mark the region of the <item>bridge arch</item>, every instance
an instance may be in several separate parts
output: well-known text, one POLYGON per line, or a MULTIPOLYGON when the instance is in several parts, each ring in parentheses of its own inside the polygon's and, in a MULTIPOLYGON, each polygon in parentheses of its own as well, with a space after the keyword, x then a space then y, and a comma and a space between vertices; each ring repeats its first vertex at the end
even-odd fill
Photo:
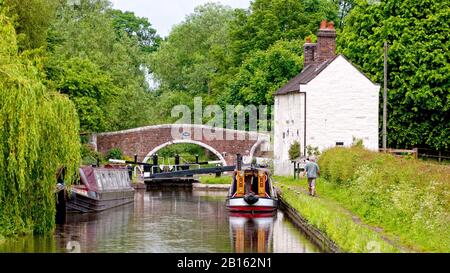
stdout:
POLYGON ((228 165, 225 159, 222 154, 215 149, 209 145, 202 142, 197 141, 188 139, 183 139, 181 140, 172 140, 162 144, 156 147, 148 153, 146 157, 144 158, 144 162, 147 162, 151 157, 153 155, 163 148, 174 144, 194 144, 202 147, 209 150, 217 156, 224 166, 228 165))
POLYGON ((193 124, 167 124, 161 125, 148 126, 114 132, 110 132, 93 134, 90 141, 97 151, 106 154, 111 148, 120 148, 123 154, 130 157, 137 156, 139 161, 147 160, 157 151, 172 144, 181 143, 188 143, 195 144, 210 151, 218 157, 221 162, 226 162, 226 166, 233 165, 235 160, 235 155, 238 153, 242 154, 244 158, 255 155, 258 151, 258 147, 265 151, 270 149, 270 145, 264 145, 265 142, 270 143, 270 136, 266 133, 251 132, 193 124), (213 131, 216 137, 210 138, 213 131), (184 129, 180 133, 180 128, 184 129))

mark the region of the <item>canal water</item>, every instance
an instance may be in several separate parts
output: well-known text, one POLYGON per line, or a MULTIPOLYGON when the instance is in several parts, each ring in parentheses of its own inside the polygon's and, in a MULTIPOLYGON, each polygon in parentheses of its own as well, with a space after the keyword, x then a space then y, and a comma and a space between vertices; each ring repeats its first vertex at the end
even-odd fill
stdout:
POLYGON ((280 211, 270 217, 249 218, 238 215, 230 215, 225 206, 226 192, 201 191, 186 189, 162 189, 147 191, 136 191, 134 204, 96 214, 68 215, 66 224, 58 225, 53 235, 43 236, 31 236, 0 244, 0 252, 96 252, 167 253, 208 252, 212 253, 249 252, 253 253, 264 252, 291 253, 320 252, 319 248, 312 244, 302 232, 280 211))

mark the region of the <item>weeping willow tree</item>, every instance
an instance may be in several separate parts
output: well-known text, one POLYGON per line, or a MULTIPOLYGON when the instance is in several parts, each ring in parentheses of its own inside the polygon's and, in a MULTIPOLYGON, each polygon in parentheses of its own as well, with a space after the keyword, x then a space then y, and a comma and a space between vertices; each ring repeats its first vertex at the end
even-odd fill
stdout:
POLYGON ((70 185, 75 177, 80 158, 80 148, 78 131, 79 125, 77 114, 73 104, 69 99, 58 93, 47 90, 41 80, 38 58, 32 58, 30 52, 18 53, 17 36, 10 20, 0 10, 0 235, 7 236, 31 233, 45 233, 53 230, 55 223, 55 195, 56 173, 59 167, 65 167, 67 171, 66 183, 70 185))

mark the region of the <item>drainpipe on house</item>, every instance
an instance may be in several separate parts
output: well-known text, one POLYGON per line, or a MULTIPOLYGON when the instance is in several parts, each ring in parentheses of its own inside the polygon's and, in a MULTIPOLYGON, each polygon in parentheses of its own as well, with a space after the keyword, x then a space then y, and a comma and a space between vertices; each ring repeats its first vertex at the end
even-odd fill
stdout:
POLYGON ((304 129, 303 127, 304 137, 303 142, 304 152, 303 154, 306 158, 306 134, 307 136, 306 131, 306 101, 307 101, 306 96, 307 98, 306 92, 299 92, 299 93, 304 95, 304 129))

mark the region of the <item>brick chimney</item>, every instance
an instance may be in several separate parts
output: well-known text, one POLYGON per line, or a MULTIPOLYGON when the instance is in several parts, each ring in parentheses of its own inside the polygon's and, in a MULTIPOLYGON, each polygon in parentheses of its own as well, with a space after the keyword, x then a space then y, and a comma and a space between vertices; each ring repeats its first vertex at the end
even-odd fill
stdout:
POLYGON ((317 50, 317 44, 313 43, 311 43, 311 38, 309 37, 307 37, 304 46, 304 67, 305 67, 310 64, 314 63, 315 59, 315 55, 317 50))
POLYGON ((322 62, 326 61, 335 57, 336 43, 336 31, 334 27, 334 23, 323 20, 321 23, 320 28, 317 35, 318 39, 317 44, 317 55, 315 61, 322 62))

